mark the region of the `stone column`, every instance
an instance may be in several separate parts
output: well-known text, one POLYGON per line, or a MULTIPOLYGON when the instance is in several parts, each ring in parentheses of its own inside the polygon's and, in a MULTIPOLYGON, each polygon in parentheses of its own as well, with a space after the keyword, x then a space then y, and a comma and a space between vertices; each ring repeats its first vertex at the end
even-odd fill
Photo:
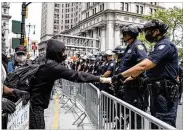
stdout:
MULTIPOLYGON (((97 39, 97 28, 96 27, 92 28, 93 30, 93 38, 96 39, 97 39)), ((93 40, 93 48, 97 48, 97 41, 95 40, 93 40)), ((93 53, 97 52, 97 50, 95 49, 93 49, 93 53)))
POLYGON ((114 41, 115 45, 114 43, 115 47, 121 44, 120 41, 120 24, 116 23, 114 24, 114 28, 115 34, 114 41))
POLYGON ((106 28, 106 24, 104 24, 100 26, 101 32, 100 45, 101 49, 99 50, 104 51, 106 50, 105 39, 106 35, 105 34, 106 28))
POLYGON ((108 21, 107 25, 106 34, 106 50, 108 49, 112 49, 110 50, 114 49, 114 23, 113 25, 112 21, 108 21))

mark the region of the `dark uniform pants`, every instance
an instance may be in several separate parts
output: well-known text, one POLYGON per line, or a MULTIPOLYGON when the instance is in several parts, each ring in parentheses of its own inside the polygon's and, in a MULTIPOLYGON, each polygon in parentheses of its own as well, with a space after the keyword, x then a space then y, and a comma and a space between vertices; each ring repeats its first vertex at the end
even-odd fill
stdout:
MULTIPOLYGON (((152 115, 157 118, 175 127, 176 127, 176 119, 177 115, 178 101, 173 102, 169 102, 165 97, 163 94, 155 95, 156 94, 151 94, 151 99, 150 97, 151 101, 150 105, 151 115, 152 115)), ((158 129, 158 127, 154 124, 152 124, 152 129, 158 129)))
POLYGON ((31 107, 30 110, 30 116, 29 129, 45 129, 44 113, 44 109, 43 108, 34 106, 35 107, 31 107))
MULTIPOLYGON (((125 85, 124 88, 124 101, 144 111, 145 111, 145 108, 143 106, 144 104, 142 100, 141 91, 140 93, 138 85, 140 84, 136 84, 135 86, 135 83, 132 87, 132 85, 125 85)), ((141 125, 144 125, 142 124, 141 123, 141 117, 140 115, 136 115, 136 120, 137 118, 136 122, 137 124, 135 125, 135 115, 132 111, 130 115, 128 109, 127 111, 126 109, 126 114, 129 114, 130 117, 131 115, 131 129, 135 129, 135 126, 136 126, 137 129, 142 129, 141 125)), ((130 119, 129 117, 126 121, 130 123, 130 119)))

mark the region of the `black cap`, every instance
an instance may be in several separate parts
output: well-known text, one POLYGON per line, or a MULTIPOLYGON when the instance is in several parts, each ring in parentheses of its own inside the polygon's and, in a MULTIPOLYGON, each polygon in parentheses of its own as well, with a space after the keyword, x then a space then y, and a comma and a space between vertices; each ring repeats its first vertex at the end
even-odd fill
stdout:
POLYGON ((27 50, 25 46, 23 45, 18 45, 15 49, 15 53, 18 54, 26 54, 27 50))

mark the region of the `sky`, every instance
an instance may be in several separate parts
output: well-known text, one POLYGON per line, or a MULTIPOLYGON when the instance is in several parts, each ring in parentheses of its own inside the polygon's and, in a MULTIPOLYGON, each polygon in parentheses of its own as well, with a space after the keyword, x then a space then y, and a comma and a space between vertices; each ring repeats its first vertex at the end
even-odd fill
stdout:
MULTIPOLYGON (((31 3, 28 8, 28 18, 26 20, 26 24, 27 26, 30 22, 31 25, 35 25, 36 26, 35 31, 36 34, 34 36, 33 33, 34 29, 32 28, 31 27, 30 35, 30 39, 35 40, 38 42, 40 42, 41 26, 41 15, 42 3, 31 3)), ((12 17, 9 24, 10 26, 10 31, 11 29, 11 22, 12 20, 16 20, 21 21, 21 4, 23 3, 10 3, 10 12, 9 12, 12 17)), ((180 7, 182 7, 182 3, 165 3, 165 7, 167 8, 175 6, 180 7)), ((10 37, 8 38, 14 37, 12 36, 16 36, 12 33, 10 33, 10 37)), ((28 28, 26 27, 27 30, 25 31, 28 32, 28 28)))

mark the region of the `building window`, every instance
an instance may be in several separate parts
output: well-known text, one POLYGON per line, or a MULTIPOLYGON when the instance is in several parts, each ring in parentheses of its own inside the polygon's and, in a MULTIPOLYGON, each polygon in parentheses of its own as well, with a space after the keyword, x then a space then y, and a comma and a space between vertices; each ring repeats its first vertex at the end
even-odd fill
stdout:
POLYGON ((155 5, 157 5, 157 2, 154 2, 155 5))
POLYGON ((122 10, 125 11, 129 11, 129 3, 122 2, 122 10))
POLYGON ((4 9, 4 13, 6 14, 6 9, 4 9))
POLYGON ((136 5, 136 13, 141 14, 143 14, 143 6, 136 5))
POLYGON ((87 2, 87 10, 90 6, 90 2, 87 2))
POLYGON ((104 10, 104 4, 103 4, 101 5, 100 6, 100 11, 104 10))
POLYGON ((125 3, 125 11, 128 11, 129 10, 128 5, 128 3, 125 3))
POLYGON ((139 13, 139 7, 140 6, 136 5, 136 13, 139 13))
POLYGON ((140 6, 140 13, 143 14, 143 6, 140 6))
POLYGON ((154 12, 156 12, 156 9, 154 9, 154 12))
POLYGON ((64 4, 62 4, 62 7, 64 7, 64 4))

